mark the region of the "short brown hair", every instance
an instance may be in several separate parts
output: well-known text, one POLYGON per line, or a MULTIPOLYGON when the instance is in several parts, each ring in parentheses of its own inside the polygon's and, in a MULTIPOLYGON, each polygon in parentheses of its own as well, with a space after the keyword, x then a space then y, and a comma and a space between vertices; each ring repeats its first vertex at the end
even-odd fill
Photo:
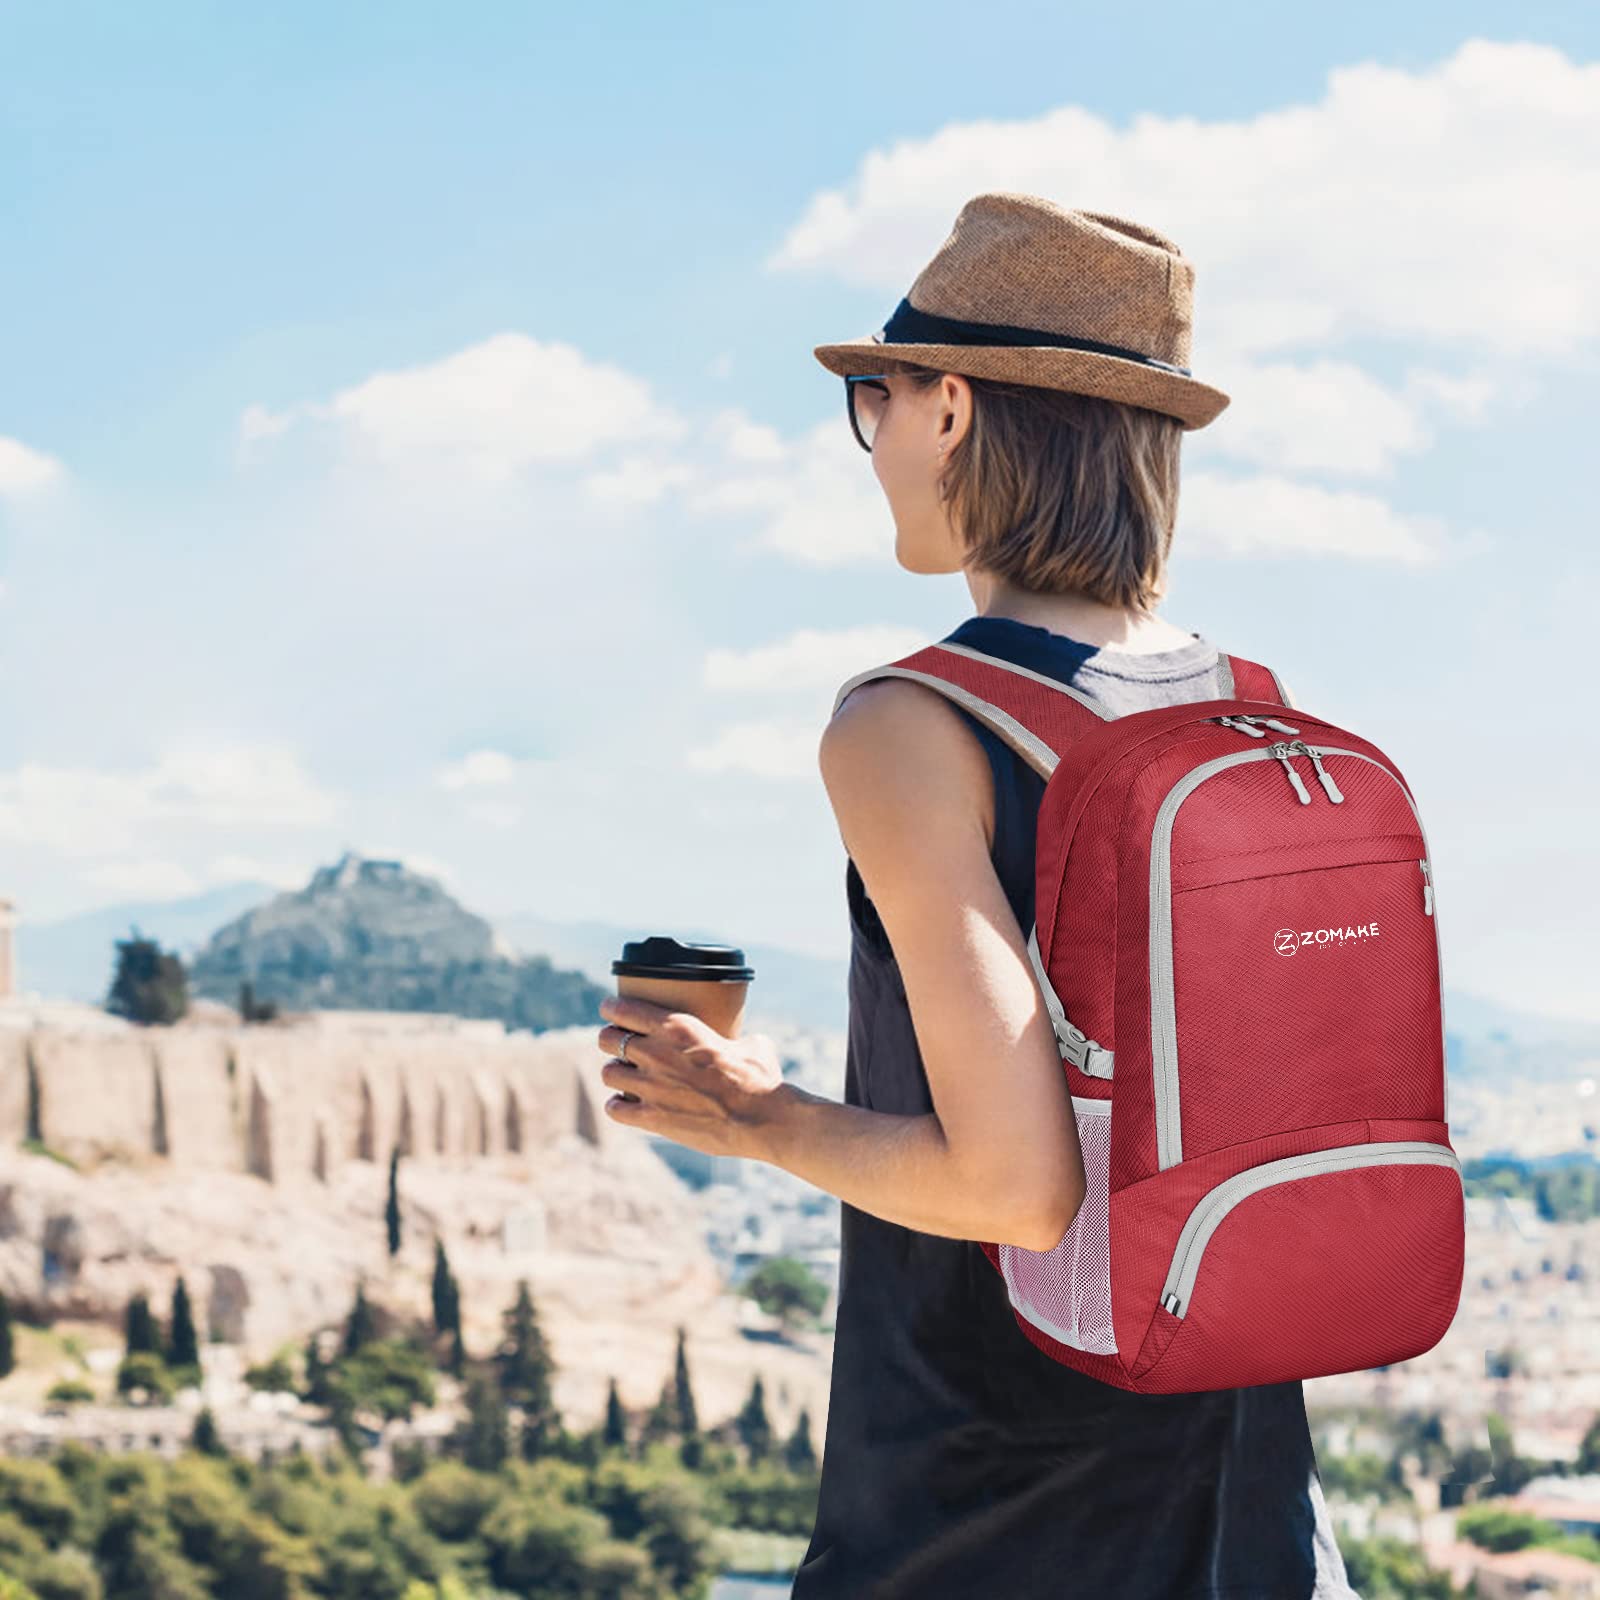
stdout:
MULTIPOLYGON (((966 545, 965 565, 975 565, 1031 590, 1052 593, 1074 591, 1105 604, 1148 611, 1162 598, 1176 516, 1183 423, 1151 409, 1073 392, 964 375, 974 395, 971 424, 941 473, 940 492, 966 545)), ((883 370, 903 374, 919 389, 933 386, 941 372, 888 359, 883 370)))

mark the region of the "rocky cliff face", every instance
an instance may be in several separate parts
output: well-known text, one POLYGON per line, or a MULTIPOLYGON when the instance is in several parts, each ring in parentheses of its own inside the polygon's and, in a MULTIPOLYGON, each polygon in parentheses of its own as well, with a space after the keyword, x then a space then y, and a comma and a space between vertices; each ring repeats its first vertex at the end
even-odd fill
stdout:
POLYGON ((581 972, 556 969, 546 957, 520 957, 485 920, 462 907, 433 878, 408 870, 400 862, 369 859, 348 851, 337 864, 319 869, 304 889, 280 894, 219 929, 190 963, 190 987, 197 995, 234 1004, 244 981, 251 982, 257 1000, 270 1000, 285 1010, 346 1009, 437 1012, 472 1018, 497 1018, 512 1028, 548 1029, 598 1021, 596 1007, 605 990, 581 972))

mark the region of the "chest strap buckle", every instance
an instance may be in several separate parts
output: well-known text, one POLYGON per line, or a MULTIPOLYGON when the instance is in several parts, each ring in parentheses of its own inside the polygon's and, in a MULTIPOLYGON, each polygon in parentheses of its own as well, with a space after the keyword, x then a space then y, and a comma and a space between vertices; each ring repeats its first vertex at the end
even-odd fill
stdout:
POLYGON ((1044 967, 1037 940, 1037 928, 1035 923, 1030 929, 1028 947, 1031 962, 1051 1019, 1061 1056, 1070 1061, 1088 1076, 1106 1079, 1113 1078, 1114 1052, 1102 1046, 1069 1021, 1044 967))

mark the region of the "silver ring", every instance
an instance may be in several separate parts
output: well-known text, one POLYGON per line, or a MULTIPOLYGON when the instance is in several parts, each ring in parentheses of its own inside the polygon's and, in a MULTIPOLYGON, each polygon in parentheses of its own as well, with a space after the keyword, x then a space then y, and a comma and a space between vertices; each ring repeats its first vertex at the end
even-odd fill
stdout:
POLYGON ((629 1040, 634 1036, 634 1032, 624 1029, 622 1038, 617 1048, 616 1054, 622 1061, 627 1062, 626 1047, 629 1040))

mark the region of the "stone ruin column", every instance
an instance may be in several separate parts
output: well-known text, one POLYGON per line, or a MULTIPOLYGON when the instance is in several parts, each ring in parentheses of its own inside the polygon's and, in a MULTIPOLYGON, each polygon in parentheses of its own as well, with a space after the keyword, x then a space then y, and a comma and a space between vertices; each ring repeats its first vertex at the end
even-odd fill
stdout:
POLYGON ((0 898, 0 1000, 15 998, 17 991, 17 974, 14 937, 16 905, 8 899, 0 898))

